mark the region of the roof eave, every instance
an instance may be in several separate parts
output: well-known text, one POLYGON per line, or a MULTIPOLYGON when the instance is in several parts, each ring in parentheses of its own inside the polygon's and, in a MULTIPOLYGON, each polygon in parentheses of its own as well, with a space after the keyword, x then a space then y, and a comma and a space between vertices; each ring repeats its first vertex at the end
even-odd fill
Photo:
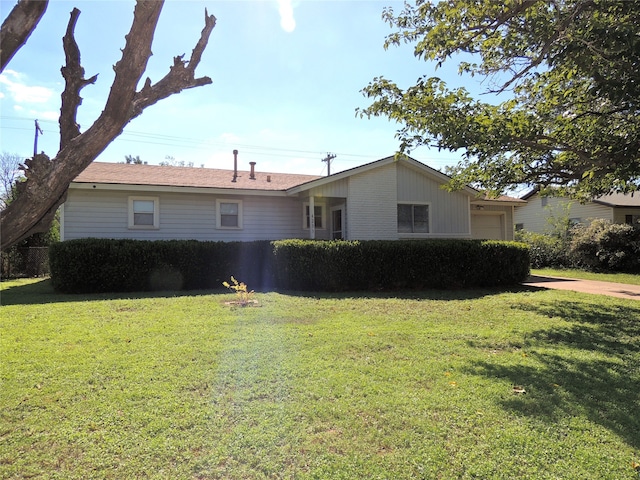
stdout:
POLYGON ((153 185, 130 184, 98 182, 72 182, 69 188, 81 190, 91 190, 126 191, 143 192, 184 193, 218 194, 233 195, 256 196, 286 196, 286 190, 280 190, 246 189, 236 188, 208 187, 153 185))

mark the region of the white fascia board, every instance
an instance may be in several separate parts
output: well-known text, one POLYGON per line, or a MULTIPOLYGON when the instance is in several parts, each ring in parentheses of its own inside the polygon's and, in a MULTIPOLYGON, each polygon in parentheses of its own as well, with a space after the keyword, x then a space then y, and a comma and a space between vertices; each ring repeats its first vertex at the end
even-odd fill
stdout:
POLYGON ((258 196, 283 197, 287 196, 286 192, 281 190, 265 190, 243 189, 232 189, 205 187, 192 187, 170 186, 123 184, 88 183, 80 182, 71 182, 69 189, 92 190, 129 191, 150 193, 148 192, 171 193, 186 193, 209 194, 221 195, 258 196))

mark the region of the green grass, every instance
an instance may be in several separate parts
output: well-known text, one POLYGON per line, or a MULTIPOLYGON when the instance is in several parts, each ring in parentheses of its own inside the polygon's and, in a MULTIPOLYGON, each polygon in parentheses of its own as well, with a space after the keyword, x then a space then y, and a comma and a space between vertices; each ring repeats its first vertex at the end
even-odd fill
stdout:
POLYGON ((0 318, 1 383, 0 408, 0 478, 128 479, 133 478, 184 479, 417 479, 557 479, 638 479, 631 463, 640 461, 640 302, 568 292, 528 289, 509 291, 490 290, 398 292, 392 294, 314 295, 256 294, 259 306, 242 308, 225 305, 234 296, 215 292, 163 293, 136 297, 56 295, 46 281, 2 282, 0 318))
POLYGON ((594 273, 576 269, 556 269, 547 268, 543 269, 532 269, 531 272, 533 275, 548 276, 553 276, 569 278, 573 278, 628 284, 636 285, 640 285, 640 275, 617 273, 594 273))

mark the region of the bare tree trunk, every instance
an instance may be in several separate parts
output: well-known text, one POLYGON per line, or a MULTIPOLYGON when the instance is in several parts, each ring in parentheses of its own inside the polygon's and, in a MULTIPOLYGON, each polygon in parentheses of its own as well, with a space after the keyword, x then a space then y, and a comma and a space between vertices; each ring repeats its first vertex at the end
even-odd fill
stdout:
POLYGON ((52 161, 42 153, 25 162, 24 170, 26 181, 21 183, 16 200, 0 213, 1 249, 5 249, 34 233, 47 230, 58 206, 64 202, 69 184, 80 173, 119 135, 131 120, 141 114, 146 107, 183 90, 212 83, 209 77, 195 78, 195 71, 216 22, 216 18, 205 11, 205 26, 189 60, 184 61, 182 56, 174 57, 174 62, 167 74, 154 85, 148 77, 141 91, 136 91, 136 87, 144 72, 151 53, 151 44, 163 2, 155 0, 138 0, 135 8, 133 24, 127 37, 121 60, 114 67, 115 77, 103 112, 88 130, 81 134, 76 121, 77 109, 81 103, 80 90, 89 83, 95 82, 95 76, 88 80, 83 79, 84 71, 80 65, 80 53, 73 37, 73 31, 79 12, 74 8, 63 42, 67 61, 62 70, 66 85, 63 95, 60 120, 61 138, 60 150, 52 161))
POLYGON ((24 45, 46 11, 48 4, 48 0, 20 0, 14 7, 3 23, 0 32, 0 71, 1 73, 17 51, 24 45))

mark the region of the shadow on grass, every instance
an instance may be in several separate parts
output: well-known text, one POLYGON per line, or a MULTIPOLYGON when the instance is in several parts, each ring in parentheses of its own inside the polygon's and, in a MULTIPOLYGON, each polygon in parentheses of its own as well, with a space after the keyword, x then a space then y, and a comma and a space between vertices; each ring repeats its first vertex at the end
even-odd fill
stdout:
MULTIPOLYGON (((225 293, 229 293, 227 289, 207 290, 186 290, 147 292, 129 292, 85 294, 64 294, 55 292, 48 278, 37 282, 9 287, 0 293, 0 305, 26 305, 101 300, 198 296, 225 293)), ((534 287, 517 286, 509 288, 461 289, 399 290, 362 291, 354 292, 317 292, 279 291, 280 294, 309 298, 351 299, 356 298, 395 298, 417 300, 471 300, 508 292, 530 292, 540 290, 534 287)), ((264 293, 276 290, 255 290, 264 293)))
POLYGON ((640 307, 612 306, 566 301, 562 302, 515 306, 547 316, 563 318, 569 325, 534 332, 526 336, 524 344, 528 355, 536 360, 537 365, 501 365, 489 362, 475 362, 471 368, 472 373, 492 378, 507 379, 515 385, 523 385, 528 393, 501 400, 502 407, 519 415, 534 416, 543 421, 554 423, 562 418, 583 415, 593 422, 601 425, 618 435, 634 448, 640 448, 640 307))
POLYGON ((56 292, 52 287, 50 279, 44 279, 40 281, 23 285, 12 286, 3 290, 0 294, 0 305, 4 306, 15 305, 29 305, 104 300, 131 299, 156 298, 166 298, 209 295, 229 292, 225 289, 216 290, 166 291, 141 292, 98 293, 92 294, 65 294, 56 292))

